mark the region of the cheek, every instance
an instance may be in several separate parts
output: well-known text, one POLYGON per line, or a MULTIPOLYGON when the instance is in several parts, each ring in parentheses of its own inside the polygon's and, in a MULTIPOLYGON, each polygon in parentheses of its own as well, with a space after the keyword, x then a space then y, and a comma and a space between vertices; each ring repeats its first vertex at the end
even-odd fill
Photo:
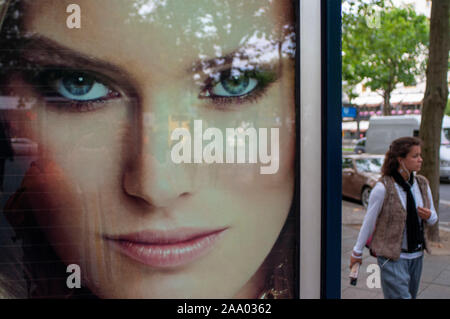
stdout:
POLYGON ((116 176, 121 164, 121 150, 128 127, 123 123, 127 123, 127 115, 121 103, 110 103, 109 105, 95 112, 78 113, 46 111, 42 108, 38 113, 38 118, 45 119, 45 126, 34 127, 33 134, 39 144, 41 157, 55 162, 65 174, 73 187, 79 187, 81 191, 90 189, 89 185, 99 185, 116 176))
POLYGON ((247 106, 239 115, 239 121, 236 120, 236 114, 224 114, 219 117, 215 114, 208 119, 209 123, 225 132, 227 128, 236 128, 244 122, 255 128, 258 136, 257 144, 257 164, 214 164, 201 169, 203 174, 217 176, 217 181, 227 187, 244 191, 257 191, 261 193, 268 193, 279 188, 288 189, 293 183, 296 141, 295 108, 293 101, 293 87, 291 81, 285 80, 273 90, 259 104, 247 106), (262 146, 259 135, 263 129, 268 133, 262 146), (260 152, 267 155, 268 162, 262 162, 260 152), (272 139, 274 130, 278 131, 278 138, 272 139))
POLYGON ((37 162, 41 170, 40 174, 33 178, 28 177, 24 179, 29 189, 40 195, 31 198, 31 207, 47 212, 39 214, 37 210, 35 215, 40 225, 50 226, 49 236, 57 242, 66 241, 76 242, 78 237, 82 237, 81 231, 86 228, 95 229, 100 223, 94 221, 100 217, 99 208, 99 197, 111 194, 113 189, 117 189, 121 164, 121 136, 124 130, 123 121, 114 121, 124 118, 125 114, 115 107, 102 114, 91 114, 59 113, 51 111, 45 111, 44 105, 34 109, 36 120, 27 127, 24 133, 39 145, 39 155, 37 162))
POLYGON ((254 193, 261 197, 271 198, 280 191, 291 193, 294 182, 295 171, 294 167, 295 155, 295 134, 285 128, 281 128, 277 145, 268 145, 267 149, 262 150, 264 154, 267 150, 268 162, 263 163, 258 156, 257 163, 237 164, 214 164, 203 167, 194 174, 194 182, 197 188, 211 187, 230 191, 244 197, 254 193), (205 181, 204 185, 201 181, 205 181))

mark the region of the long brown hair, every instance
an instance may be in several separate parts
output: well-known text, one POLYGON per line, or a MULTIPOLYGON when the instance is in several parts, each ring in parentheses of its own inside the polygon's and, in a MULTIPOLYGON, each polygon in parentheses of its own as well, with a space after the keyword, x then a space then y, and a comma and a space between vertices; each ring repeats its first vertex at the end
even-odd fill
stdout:
POLYGON ((393 141, 385 155, 385 159, 382 168, 382 176, 392 176, 394 172, 398 170, 399 166, 398 157, 405 158, 410 151, 413 146, 422 146, 422 142, 419 138, 415 137, 402 137, 393 141))

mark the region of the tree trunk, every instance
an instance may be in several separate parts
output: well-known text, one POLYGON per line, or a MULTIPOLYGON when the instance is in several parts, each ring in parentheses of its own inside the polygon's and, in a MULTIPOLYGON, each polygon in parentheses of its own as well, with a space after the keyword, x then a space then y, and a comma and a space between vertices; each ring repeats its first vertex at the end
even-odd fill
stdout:
POLYGON ((392 115, 391 114, 391 107, 390 103, 391 91, 385 91, 383 95, 384 102, 383 107, 383 115, 388 116, 392 115))
MULTIPOLYGON (((428 178, 433 196, 434 205, 438 213, 439 205, 439 156, 442 121, 448 97, 447 75, 448 61, 448 55, 450 46, 449 33, 450 35, 449 20, 450 1, 446 0, 433 0, 431 13, 430 28, 429 58, 427 68, 427 76, 426 89, 423 103, 422 118, 420 130, 420 136, 424 144, 422 149, 422 153, 424 161, 421 173, 428 178)), ((429 239, 436 242, 440 241, 438 222, 435 225, 428 228, 427 233, 429 239)))

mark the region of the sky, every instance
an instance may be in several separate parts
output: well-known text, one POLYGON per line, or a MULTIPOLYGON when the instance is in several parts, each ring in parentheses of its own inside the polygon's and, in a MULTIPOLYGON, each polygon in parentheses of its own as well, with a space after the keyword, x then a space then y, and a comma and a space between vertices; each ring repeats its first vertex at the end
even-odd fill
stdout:
MULTIPOLYGON (((414 8, 417 13, 426 15, 429 19, 430 15, 431 9, 431 0, 391 0, 394 6, 400 7, 408 5, 413 5, 414 8)), ((347 7, 344 1, 343 6, 343 8, 342 6, 344 13, 347 9, 347 7)), ((362 2, 368 2, 365 0, 359 0, 362 2)))
POLYGON ((393 4, 396 6, 401 6, 407 4, 412 4, 414 7, 417 13, 427 15, 425 16, 430 17, 431 4, 431 0, 392 0, 393 4))

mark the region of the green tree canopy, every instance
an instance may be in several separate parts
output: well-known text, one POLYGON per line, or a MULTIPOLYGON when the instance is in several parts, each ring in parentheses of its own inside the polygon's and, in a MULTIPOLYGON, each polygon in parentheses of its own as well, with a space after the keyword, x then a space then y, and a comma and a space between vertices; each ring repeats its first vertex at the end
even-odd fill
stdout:
POLYGON ((344 90, 350 99, 356 97, 354 90, 355 85, 365 80, 365 85, 383 96, 384 102, 383 114, 389 115, 391 110, 390 103, 390 96, 397 83, 402 83, 407 86, 415 84, 416 76, 425 74, 425 70, 428 41, 429 24, 427 18, 423 15, 417 15, 411 7, 397 8, 382 0, 376 0, 365 2, 345 0, 346 7, 343 14, 343 55, 342 59, 343 69, 344 90))

